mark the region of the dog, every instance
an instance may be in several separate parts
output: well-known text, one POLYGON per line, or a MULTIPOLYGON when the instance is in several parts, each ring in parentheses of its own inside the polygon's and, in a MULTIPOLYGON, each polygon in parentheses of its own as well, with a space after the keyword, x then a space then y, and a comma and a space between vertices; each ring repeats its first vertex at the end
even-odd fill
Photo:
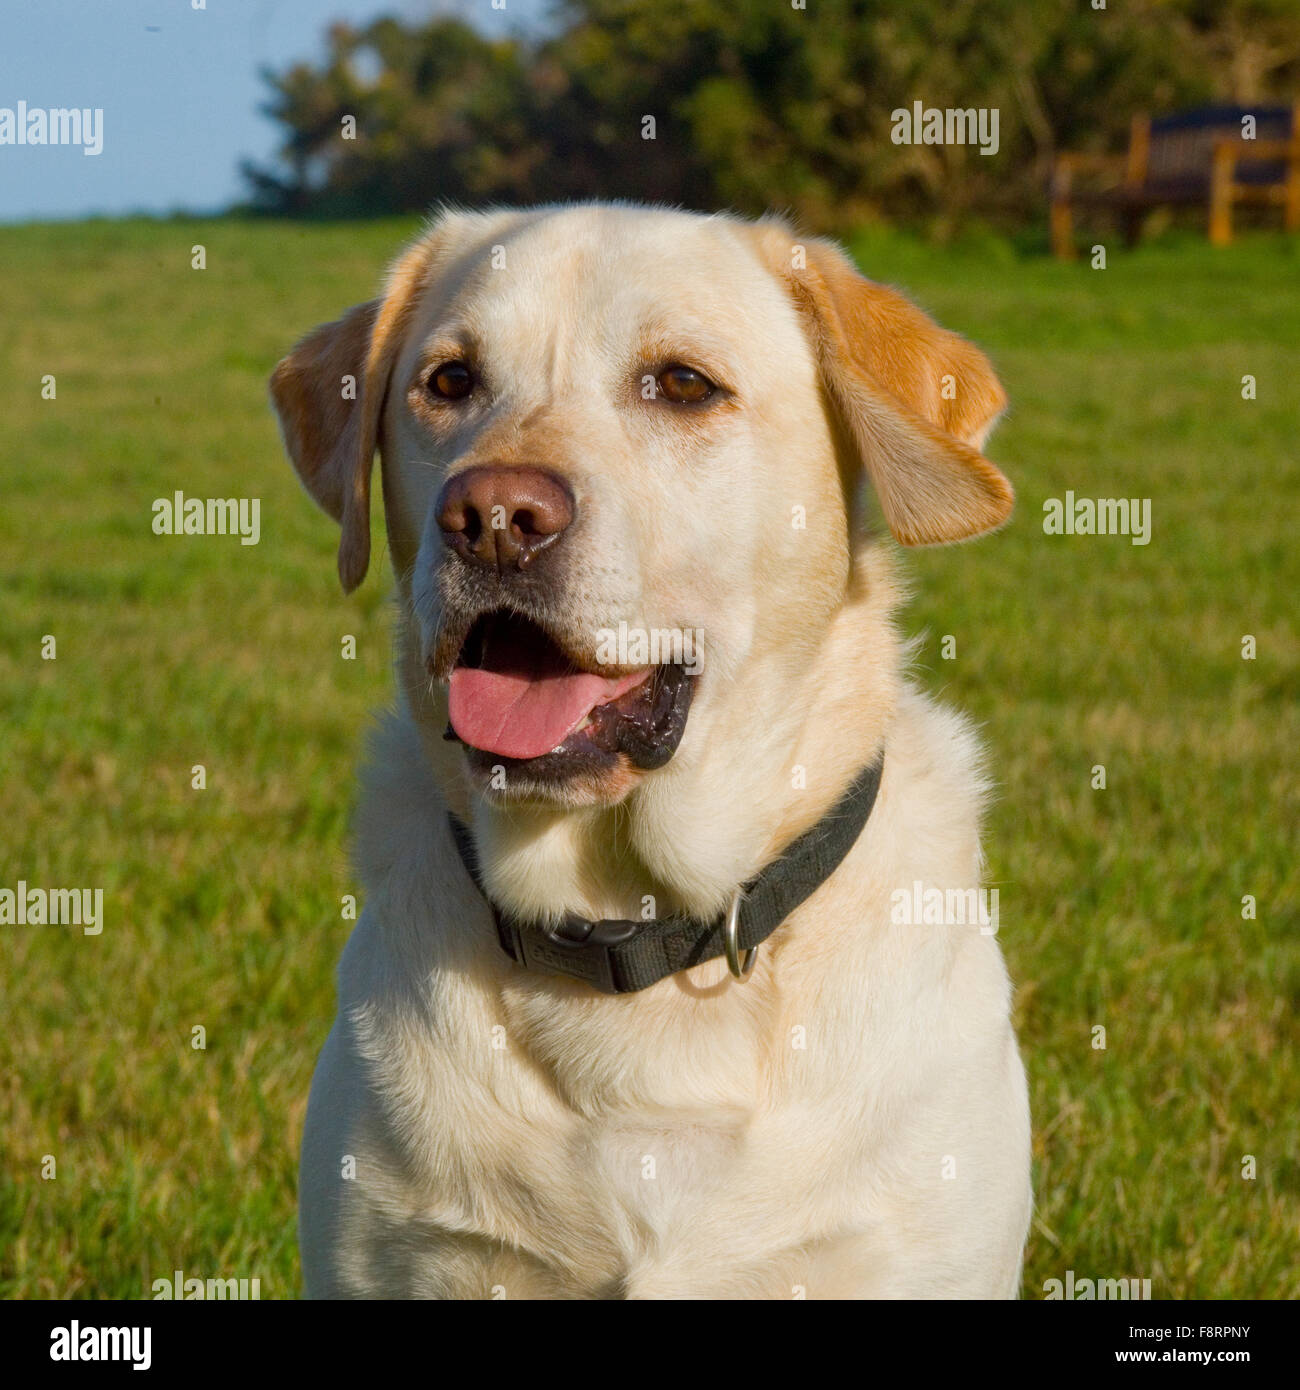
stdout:
POLYGON ((787 222, 595 202, 521 210, 443 210, 393 265, 379 296, 309 334, 273 372, 271 391, 286 449, 309 494, 340 524, 339 578, 351 592, 369 567, 371 466, 379 452, 388 543, 397 583, 396 706, 376 730, 356 824, 357 863, 367 900, 338 967, 338 1013, 312 1082, 300 1168, 300 1242, 308 1297, 711 1299, 1016 1297, 1031 1206, 1029 1106, 1002 956, 988 921, 906 921, 913 896, 970 892, 980 881, 979 817, 988 782, 971 727, 915 688, 894 617, 901 593, 891 535, 905 546, 958 542, 1001 526, 1014 505, 1010 483, 980 451, 1007 399, 986 356, 890 289, 863 278, 835 243, 799 235, 787 222))

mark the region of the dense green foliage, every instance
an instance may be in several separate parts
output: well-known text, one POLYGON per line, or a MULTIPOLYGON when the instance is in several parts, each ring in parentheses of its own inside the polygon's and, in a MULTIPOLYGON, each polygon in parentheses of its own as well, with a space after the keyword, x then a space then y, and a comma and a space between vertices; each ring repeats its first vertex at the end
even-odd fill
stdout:
POLYGON ((544 36, 490 40, 456 19, 409 26, 388 18, 361 29, 334 27, 326 63, 270 75, 270 110, 286 130, 282 169, 247 169, 257 203, 277 212, 347 215, 423 209, 438 200, 522 202, 601 196, 757 211, 791 208, 813 229, 840 231, 880 218, 930 221, 940 232, 973 216, 1009 224, 1042 215, 1046 170, 1056 148, 1122 149, 1131 114, 1217 99, 1251 101, 1293 96, 1300 76, 1300 11, 1292 0, 1124 0, 1099 11, 1083 0, 814 0, 797 9, 787 0, 696 0, 670 7, 651 0, 565 0, 544 36), (893 144, 891 114, 920 100, 928 108, 986 108, 999 114, 998 152, 987 156, 973 145, 893 144), (646 116, 655 120, 654 139, 644 138, 646 116))

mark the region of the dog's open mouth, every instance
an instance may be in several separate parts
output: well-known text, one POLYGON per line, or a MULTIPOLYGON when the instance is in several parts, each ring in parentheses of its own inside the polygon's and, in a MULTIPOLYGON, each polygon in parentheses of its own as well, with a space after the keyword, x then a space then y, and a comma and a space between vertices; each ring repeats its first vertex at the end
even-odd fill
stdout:
POLYGON ((595 762, 613 762, 621 753, 642 770, 660 767, 673 756, 684 731, 694 683, 682 665, 659 665, 614 675, 581 667, 538 625, 519 615, 500 611, 478 618, 468 633, 451 672, 449 706, 451 733, 469 748, 500 760, 529 763, 533 770, 557 773, 595 762))

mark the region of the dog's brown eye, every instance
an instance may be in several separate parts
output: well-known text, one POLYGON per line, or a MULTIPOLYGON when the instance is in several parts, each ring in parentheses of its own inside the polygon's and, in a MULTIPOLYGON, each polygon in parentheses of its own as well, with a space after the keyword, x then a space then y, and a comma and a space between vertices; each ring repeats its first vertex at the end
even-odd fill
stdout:
POLYGON ((456 361, 440 365, 428 378, 427 385, 431 394, 439 398, 449 400, 460 400, 469 395, 473 389, 474 381, 472 372, 464 362, 456 361))
POLYGON ((657 379, 657 385, 660 393, 672 401, 679 403, 697 403, 710 397, 716 389, 711 381, 698 371, 680 364, 673 364, 662 370, 657 379))

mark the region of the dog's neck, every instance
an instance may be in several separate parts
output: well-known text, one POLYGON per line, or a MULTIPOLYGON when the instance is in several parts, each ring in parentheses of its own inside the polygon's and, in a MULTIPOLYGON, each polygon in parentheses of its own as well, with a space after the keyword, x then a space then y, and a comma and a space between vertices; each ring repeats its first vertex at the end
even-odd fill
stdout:
POLYGON ((486 887, 495 902, 523 920, 554 921, 569 911, 588 918, 645 919, 679 911, 706 918, 722 910, 735 889, 834 806, 881 746, 897 701, 902 656, 890 616, 898 598, 890 558, 877 546, 859 555, 847 597, 802 673, 775 685, 765 663, 754 663, 728 688, 727 699, 693 710, 679 753, 615 806, 573 807, 490 801, 467 790, 459 745, 444 741, 445 698, 431 688, 408 635, 399 647, 399 672, 422 743, 451 810, 471 824, 486 887), (744 710, 745 737, 717 722, 744 710))

